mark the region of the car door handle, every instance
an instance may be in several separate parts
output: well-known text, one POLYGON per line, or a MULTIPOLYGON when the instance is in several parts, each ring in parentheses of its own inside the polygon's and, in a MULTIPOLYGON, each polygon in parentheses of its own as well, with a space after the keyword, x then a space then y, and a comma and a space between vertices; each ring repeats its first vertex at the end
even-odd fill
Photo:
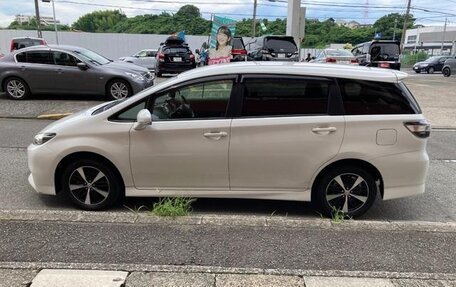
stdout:
POLYGON ((61 69, 56 69, 55 71, 60 74, 64 73, 63 72, 63 70, 61 69))
POLYGON ((204 137, 209 138, 215 140, 220 140, 222 138, 227 136, 228 134, 225 132, 208 132, 203 134, 204 137))
POLYGON ((335 127, 326 127, 324 128, 313 128, 312 131, 313 133, 317 134, 326 135, 334 132, 338 129, 335 127))
POLYGON ((25 72, 26 68, 25 66, 21 66, 20 68, 23 72, 24 70, 25 72))

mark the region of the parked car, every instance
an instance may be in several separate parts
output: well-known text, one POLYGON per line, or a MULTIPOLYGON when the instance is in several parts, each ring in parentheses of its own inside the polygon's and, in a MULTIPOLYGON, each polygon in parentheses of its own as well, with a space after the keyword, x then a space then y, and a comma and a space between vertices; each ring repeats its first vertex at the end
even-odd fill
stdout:
POLYGON ((425 145, 430 134, 430 127, 414 98, 403 82, 408 74, 402 72, 349 66, 305 63, 259 63, 245 62, 199 68, 182 74, 125 100, 106 103, 66 118, 43 129, 28 148, 29 182, 38 193, 49 194, 66 193, 76 205, 83 209, 92 210, 107 208, 124 196, 177 196, 246 198, 311 201, 327 216, 337 209, 348 216, 360 216, 372 206, 378 193, 385 200, 399 198, 423 193, 429 161, 425 145))
POLYGON ((442 69, 446 60, 455 57, 449 56, 433 56, 424 61, 415 63, 413 67, 413 70, 417 73, 426 72, 429 74, 431 74, 437 71, 442 71, 442 69))
POLYGON ((136 53, 132 56, 122 57, 118 59, 121 61, 127 62, 142 66, 146 68, 150 71, 154 71, 155 69, 156 61, 157 49, 145 49, 136 53))
POLYGON ((445 61, 444 66, 442 69, 442 73, 444 77, 448 77, 452 74, 456 72, 456 59, 454 58, 450 58, 445 61))
POLYGON ((351 51, 358 61, 359 65, 363 66, 385 68, 400 70, 401 65, 400 60, 400 43, 396 41, 382 40, 373 40, 373 41, 362 43, 355 46, 351 51))
POLYGON ((12 39, 10 45, 10 52, 24 48, 33 46, 46 45, 46 41, 42 38, 28 37, 18 37, 12 39))
POLYGON ((189 48, 187 44, 181 39, 177 37, 170 37, 163 43, 161 43, 160 47, 157 52, 156 61, 155 72, 157 76, 162 76, 163 73, 178 73, 186 71, 195 68, 196 66, 195 56, 189 48))
POLYGON ((14 52, 0 59, 0 91, 6 92, 6 95, 12 99, 19 100, 26 99, 32 94, 90 94, 105 95, 113 99, 118 99, 128 97, 153 84, 153 75, 145 68, 133 64, 121 62, 115 63, 92 51, 83 48, 70 46, 34 46, 14 52))
POLYGON ((247 53, 242 37, 233 37, 232 49, 231 54, 232 54, 232 58, 231 62, 235 62, 244 61, 246 60, 247 53))
POLYGON ((259 61, 299 61, 298 49, 293 37, 289 36, 265 36, 263 37, 259 37, 255 39, 247 45, 248 55, 248 60, 259 61))
POLYGON ((309 62, 322 63, 343 64, 352 64, 358 65, 357 59, 354 56, 350 51, 341 49, 324 49, 317 55, 315 59, 314 59, 309 62))

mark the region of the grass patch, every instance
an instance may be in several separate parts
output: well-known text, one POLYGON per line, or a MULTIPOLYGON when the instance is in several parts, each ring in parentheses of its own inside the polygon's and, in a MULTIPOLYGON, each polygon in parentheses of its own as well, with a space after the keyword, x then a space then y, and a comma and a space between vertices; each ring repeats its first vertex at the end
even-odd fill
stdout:
POLYGON ((344 221, 347 217, 342 210, 338 209, 337 209, 333 207, 333 210, 331 214, 331 222, 334 224, 340 224, 344 222, 344 221))
POLYGON ((171 217, 184 216, 188 215, 192 210, 191 204, 197 200, 193 198, 177 197, 168 198, 163 198, 159 200, 159 202, 153 204, 152 212, 154 215, 161 216, 171 217))

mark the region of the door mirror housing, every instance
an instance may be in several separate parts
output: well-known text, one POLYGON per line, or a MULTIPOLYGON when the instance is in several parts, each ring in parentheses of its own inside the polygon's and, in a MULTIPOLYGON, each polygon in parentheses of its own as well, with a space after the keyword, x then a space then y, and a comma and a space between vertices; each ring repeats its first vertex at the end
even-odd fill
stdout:
POLYGON ((134 125, 134 129, 137 130, 142 130, 146 128, 148 126, 152 124, 152 116, 149 110, 147 109, 143 109, 139 111, 137 115, 137 121, 134 125))
POLYGON ((89 67, 86 63, 82 62, 78 63, 77 62, 77 67, 81 70, 87 70, 89 67))

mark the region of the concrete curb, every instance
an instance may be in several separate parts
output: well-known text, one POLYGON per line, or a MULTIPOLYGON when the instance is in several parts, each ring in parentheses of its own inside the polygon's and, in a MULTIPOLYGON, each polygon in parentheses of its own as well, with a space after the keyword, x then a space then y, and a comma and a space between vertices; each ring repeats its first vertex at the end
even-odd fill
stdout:
POLYGON ((187 216, 174 218, 160 217, 144 212, 137 213, 131 212, 100 212, 49 210, 0 210, 0 221, 30 221, 53 222, 101 223, 138 224, 212 225, 213 226, 249 226, 254 227, 297 228, 329 229, 350 230, 403 231, 430 232, 439 233, 456 233, 456 222, 447 222, 397 221, 378 221, 356 220, 346 220, 341 223, 332 222, 330 219, 275 216, 235 215, 207 215, 195 214, 187 216))
POLYGON ((160 265, 132 264, 111 264, 89 263, 74 263, 52 262, 0 262, 0 269, 27 269, 31 270, 52 269, 68 269, 91 270, 108 270, 134 272, 153 272, 176 273, 191 273, 214 274, 262 275, 300 276, 339 277, 374 278, 397 279, 412 279, 435 280, 456 280, 456 273, 426 273, 404 272, 374 271, 350 271, 328 270, 281 269, 242 268, 203 266, 194 266, 190 265, 186 266, 160 265))

